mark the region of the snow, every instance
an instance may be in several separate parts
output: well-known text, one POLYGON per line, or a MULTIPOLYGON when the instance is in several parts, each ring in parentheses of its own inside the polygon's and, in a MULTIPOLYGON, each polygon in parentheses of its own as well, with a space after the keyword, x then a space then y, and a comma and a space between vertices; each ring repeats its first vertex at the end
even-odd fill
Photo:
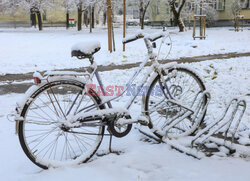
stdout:
MULTIPOLYGON (((63 168, 51 169, 47 171, 42 171, 29 161, 22 151, 17 138, 14 134, 14 124, 7 121, 5 117, 15 106, 15 102, 23 97, 24 95, 12 94, 0 97, 0 105, 1 109, 0 118, 2 124, 0 128, 0 141, 3 146, 0 152, 0 154, 5 156, 0 157, 1 166, 0 173, 3 179, 11 181, 19 180, 23 180, 27 181, 32 180, 49 180, 53 181, 83 178, 93 180, 126 180, 209 180, 226 180, 228 181, 237 179, 243 181, 248 179, 250 175, 248 169, 250 164, 248 158, 223 158, 221 154, 210 158, 205 158, 198 160, 180 153, 172 149, 167 144, 153 144, 146 142, 140 141, 143 137, 137 130, 133 130, 129 135, 123 138, 119 139, 114 138, 113 148, 124 152, 120 155, 111 154, 100 157, 96 156, 87 163, 76 166, 70 166, 63 168)), ((250 75, 248 69, 249 65, 248 58, 237 58, 226 60, 218 60, 188 64, 200 72, 208 87, 212 90, 212 103, 208 109, 208 113, 209 117, 218 116, 219 112, 213 111, 216 110, 219 102, 227 102, 229 96, 235 96, 249 92, 249 79, 244 79, 250 75), (212 64, 218 73, 217 78, 212 80, 205 70, 212 64), (230 80, 232 75, 237 81, 230 80), (229 70, 230 65, 234 67, 233 70, 229 70)), ((134 69, 130 70, 114 70, 110 72, 100 72, 106 84, 121 84, 127 80, 129 75, 133 73, 134 69), (120 77, 120 79, 113 79, 112 76, 120 77)), ((101 153, 108 148, 108 138, 105 138, 98 152, 101 153)), ((140 105, 136 104, 133 108, 133 114, 137 115, 140 111, 140 105)), ((243 119, 249 124, 249 108, 243 119)), ((124 105, 126 97, 120 100, 120 103, 115 102, 116 105, 124 105)), ((249 98, 247 103, 250 103, 249 98)))
POLYGON ((69 114, 70 118, 69 116, 69 121, 67 121, 65 122, 67 126, 71 127, 72 126, 78 126, 74 124, 74 120, 83 119, 87 117, 96 117, 100 116, 100 117, 104 116, 113 115, 115 114, 119 116, 120 115, 124 115, 128 114, 128 110, 123 107, 114 107, 116 108, 112 108, 105 110, 97 110, 85 112, 82 112, 73 117, 72 118, 69 114))
MULTIPOLYGON (((126 45, 126 52, 122 52, 122 28, 115 29, 116 52, 110 54, 108 50, 107 33, 107 29, 98 28, 94 29, 92 34, 88 33, 88 29, 78 32, 74 29, 66 30, 62 28, 46 28, 41 32, 36 31, 32 28, 19 28, 15 29, 0 29, 0 37, 1 41, 0 50, 0 55, 1 59, 0 64, 0 74, 31 72, 49 70, 68 68, 77 68, 89 65, 88 61, 75 58, 71 58, 71 47, 78 42, 100 41, 102 48, 98 53, 95 54, 95 59, 98 65, 122 64, 142 61, 147 53, 145 45, 143 40, 139 40, 135 42, 126 45)), ((213 54, 217 54, 233 52, 250 52, 250 48, 249 44, 250 38, 250 31, 246 30, 242 32, 229 31, 230 28, 208 28, 206 32, 208 36, 205 40, 193 40, 192 35, 192 31, 188 31, 183 33, 178 33, 178 29, 173 29, 169 28, 168 31, 170 33, 173 44, 173 47, 169 56, 167 57, 170 59, 176 59, 182 57, 188 57, 213 54)), ((160 29, 153 29, 146 28, 144 33, 151 34, 163 31, 160 29)), ((138 28, 134 27, 127 30, 127 37, 134 35, 138 28)), ((169 47, 165 46, 160 53, 164 55, 160 58, 165 58, 169 47)), ((156 41, 158 47, 160 40, 156 41)))
POLYGON ((45 78, 38 72, 34 72, 33 77, 35 78, 36 77, 40 79, 40 80, 45 78))
POLYGON ((145 38, 147 38, 151 41, 155 41, 154 40, 159 38, 160 37, 168 36, 168 34, 163 32, 159 32, 161 33, 155 33, 147 35, 145 38))
MULTIPOLYGON (((3 180, 14 181, 29 181, 34 180, 41 181, 46 180, 50 181, 69 180, 82 178, 95 181, 99 181, 101 179, 105 181, 115 180, 143 180, 147 181, 154 180, 174 180, 178 181, 187 180, 208 180, 223 180, 232 181, 236 179, 243 181, 247 181, 250 175, 249 170, 249 160, 234 158, 220 158, 216 157, 199 160, 192 158, 173 150, 167 144, 153 144, 139 140, 143 137, 135 130, 124 138, 118 139, 114 139, 113 149, 125 152, 120 155, 112 154, 100 157, 95 156, 92 160, 87 163, 80 165, 54 169, 43 171, 32 164, 24 154, 20 146, 17 138, 14 134, 14 124, 7 121, 4 116, 8 111, 12 109, 16 100, 21 98, 22 95, 6 95, 0 97, 2 110, 0 118, 2 123, 0 129, 0 141, 2 146, 0 152, 1 156, 0 158, 1 166, 0 173, 3 180), (3 107, 3 100, 5 102, 3 107)), ((99 151, 100 154, 104 148, 106 151, 108 141, 106 137, 99 151)))
MULTIPOLYGON (((249 180, 250 174, 249 170, 250 158, 238 158, 214 156, 210 158, 204 158, 200 160, 195 159, 172 149, 166 144, 155 144, 145 141, 145 137, 134 128, 129 135, 123 138, 113 138, 113 149, 121 151, 121 155, 111 154, 103 156, 94 156, 88 163, 56 169, 42 170, 31 163, 22 150, 15 133, 15 123, 7 121, 6 117, 15 107, 17 102, 23 105, 23 94, 9 94, 0 96, 0 141, 1 145, 0 154, 0 173, 2 180, 15 181, 47 180, 56 181, 78 179, 111 181, 141 180, 145 181, 158 180, 190 181, 201 180, 224 180, 231 181, 238 180, 245 181, 249 180)), ((84 32, 78 33, 72 30, 68 32, 60 29, 54 34, 55 29, 48 29, 43 32, 34 32, 28 29, 19 29, 11 31, 7 29, 0 33, 1 42, 0 49, 0 70, 1 74, 10 73, 18 73, 39 70, 48 70, 79 67, 87 64, 74 58, 70 58, 70 47, 79 39, 99 39, 104 46, 100 52, 96 54, 96 60, 98 64, 107 65, 113 63, 118 64, 139 61, 144 55, 143 41, 137 43, 129 44, 125 53, 120 52, 122 46, 117 46, 118 51, 110 55, 107 50, 105 30, 96 31, 91 35, 84 32), (35 47, 37 42, 39 46, 35 47)), ((186 64, 182 64, 195 70, 204 81, 207 88, 211 95, 211 99, 205 121, 210 123, 219 118, 226 106, 233 97, 244 97, 247 103, 247 108, 242 120, 241 128, 250 127, 250 78, 250 67, 249 56, 224 60, 215 60, 186 64)), ((250 36, 247 31, 237 33, 229 31, 226 27, 216 29, 208 29, 208 39, 204 41, 192 41, 191 31, 180 34, 171 34, 174 45, 170 58, 178 58, 184 56, 193 56, 209 54, 232 52, 250 52, 249 44, 250 36), (197 49, 191 46, 198 45, 197 49)), ((122 70, 114 70, 100 73, 105 85, 124 85, 134 73, 135 68, 122 70)), ((131 109, 134 117, 140 116, 141 105, 139 100, 143 97, 139 96, 131 109)), ((107 152, 109 137, 105 137, 97 153, 107 152)), ((123 95, 119 101, 114 101, 114 105, 121 107, 125 105, 129 96, 123 95)), ((148 70, 142 70, 136 85, 148 70)), ((121 31, 116 29, 118 37, 116 41, 121 40, 121 31)), ((27 94, 32 92, 36 88, 35 84, 27 94)), ((249 136, 249 129, 242 133, 249 136)), ((241 139, 241 143, 248 143, 248 140, 241 139)), ((132 34, 133 30, 131 28, 127 33, 132 34)), ((156 30, 146 29, 150 33, 156 30)), ((227 150, 221 147, 220 149, 226 152, 227 150)), ((208 145, 212 148, 216 145, 208 145)), ((250 150, 245 150, 248 154, 250 150)))
POLYGON ((72 46, 71 50, 74 51, 74 50, 76 51, 80 51, 85 54, 91 54, 95 52, 96 50, 101 48, 101 45, 99 41, 89 41, 87 42, 80 42, 72 46))
POLYGON ((135 34, 128 36, 127 37, 122 39, 122 43, 128 43, 130 41, 138 39, 144 36, 144 33, 140 30, 135 33, 135 34))

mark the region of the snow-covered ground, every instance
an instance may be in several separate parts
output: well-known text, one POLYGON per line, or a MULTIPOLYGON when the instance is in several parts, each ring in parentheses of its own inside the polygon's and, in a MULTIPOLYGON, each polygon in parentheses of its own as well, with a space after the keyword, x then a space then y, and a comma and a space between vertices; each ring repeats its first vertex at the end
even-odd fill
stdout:
MULTIPOLYGON (((75 180, 80 179, 93 180, 114 181, 121 180, 128 181, 141 180, 145 181, 158 180, 169 180, 173 181, 192 180, 205 180, 209 181, 214 180, 223 180, 232 181, 237 180, 244 181, 248 181, 250 177, 249 166, 250 168, 250 158, 227 158, 215 157, 198 160, 180 153, 171 149, 167 144, 154 144, 142 141, 143 136, 134 129, 129 135, 124 138, 119 139, 115 138, 113 148, 124 152, 120 155, 111 154, 100 157, 96 156, 87 163, 73 167, 51 169, 47 171, 43 171, 30 162, 23 152, 19 144, 18 139, 14 134, 14 123, 8 122, 6 116, 15 106, 15 102, 19 100, 23 95, 17 94, 0 96, 0 120, 1 124, 0 129, 0 142, 1 146, 0 153, 0 170, 1 180, 15 181, 46 180, 50 181, 75 180)), ((226 103, 233 97, 244 96, 247 101, 248 107, 243 119, 244 124, 250 126, 250 96, 250 64, 249 57, 244 57, 225 60, 216 60, 197 63, 186 64, 199 72, 212 96, 212 100, 208 109, 207 122, 212 121, 220 116, 226 103)), ((116 70, 100 73, 106 85, 123 85, 135 69, 128 70, 116 70)), ((106 138, 103 142, 98 152, 108 149, 108 139, 106 138)), ((139 114, 140 108, 140 104, 136 104, 132 109, 134 115, 139 114)), ((41 66, 46 62, 38 61, 41 70, 49 67, 47 66, 41 66)), ((125 103, 128 97, 123 97, 120 103, 114 103, 121 105, 125 103)), ((48 54, 41 56, 46 57, 54 57, 56 62, 58 57, 48 54)), ((55 39, 59 41, 65 36, 65 32, 55 39)), ((65 55, 55 54, 63 57, 62 62, 69 58, 65 55)), ((242 45, 240 51, 249 47, 242 45)), ((56 68, 67 65, 63 63, 56 68)), ((47 48, 39 46, 39 50, 47 48)), ((27 71, 32 69, 32 67, 27 67, 27 71)), ((40 54, 37 49, 36 53, 40 54)), ((196 42, 202 43, 200 40, 196 42)), ((68 45, 63 46, 68 47, 68 45)))
MULTIPOLYGON (((98 65, 121 64, 136 62, 140 62, 146 54, 146 50, 143 39, 126 45, 126 52, 122 52, 122 32, 121 28, 115 29, 116 52, 109 54, 107 46, 107 29, 98 28, 94 29, 92 34, 90 34, 88 29, 78 32, 74 29, 66 31, 64 28, 45 28, 41 33, 31 28, 19 28, 17 29, 0 29, 0 74, 11 73, 17 73, 32 72, 36 70, 47 70, 69 68, 78 68, 81 66, 86 65, 87 61, 80 61, 75 58, 71 58, 71 48, 75 43, 96 40, 101 41, 102 50, 95 55, 98 65)), ((250 52, 250 48, 249 44, 250 40, 250 31, 246 29, 244 32, 238 32, 230 31, 229 28, 211 28, 207 30, 207 40, 193 40, 191 30, 183 33, 178 33, 178 29, 169 29, 173 43, 173 48, 168 58, 172 59, 195 56, 213 54, 218 54, 232 52, 250 52)), ((127 31, 127 36, 135 34, 138 30, 138 27, 130 27, 127 31)), ((150 34, 162 31, 161 29, 153 29, 149 28, 144 31, 150 34)), ((162 52, 166 54, 169 47, 165 47, 162 52)))

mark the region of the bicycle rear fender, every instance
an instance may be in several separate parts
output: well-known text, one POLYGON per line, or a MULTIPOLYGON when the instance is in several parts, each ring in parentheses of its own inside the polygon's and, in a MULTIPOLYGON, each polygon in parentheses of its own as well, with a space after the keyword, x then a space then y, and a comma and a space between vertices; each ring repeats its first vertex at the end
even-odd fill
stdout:
POLYGON ((21 100, 16 103, 16 109, 17 115, 21 116, 20 115, 22 110, 25 105, 25 104, 29 103, 34 100, 31 97, 36 91, 45 85, 50 82, 52 82, 60 80, 71 80, 80 82, 84 84, 90 84, 93 82, 89 79, 87 79, 83 77, 70 76, 64 75, 66 74, 61 74, 61 77, 58 73, 56 76, 53 76, 49 75, 41 79, 41 83, 33 85, 26 91, 24 96, 21 100))

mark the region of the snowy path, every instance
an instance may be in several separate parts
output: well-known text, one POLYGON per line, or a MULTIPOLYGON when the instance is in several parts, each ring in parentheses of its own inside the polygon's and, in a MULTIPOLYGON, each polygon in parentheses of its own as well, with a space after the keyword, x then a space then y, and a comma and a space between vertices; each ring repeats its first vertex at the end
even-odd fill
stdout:
MULTIPOLYGON (((125 152, 118 156, 111 154, 101 157, 96 156, 88 163, 73 167, 65 168, 51 169, 47 171, 43 171, 32 164, 24 154, 21 148, 17 138, 14 134, 14 123, 8 122, 5 116, 15 107, 15 103, 24 95, 20 94, 11 94, 0 96, 0 120, 1 124, 0 131, 0 142, 1 146, 0 153, 0 174, 2 180, 14 181, 18 180, 21 181, 42 180, 55 181, 84 179, 85 180, 99 180, 108 181, 115 180, 128 181, 141 180, 146 181, 157 180, 161 181, 165 180, 178 181, 187 180, 194 181, 207 180, 248 181, 250 177, 249 166, 250 168, 250 158, 225 158, 215 157, 202 159, 200 161, 171 149, 166 144, 154 144, 142 141, 144 137, 134 129, 127 137, 119 139, 115 138, 113 148, 125 152)), ((250 93, 250 64, 249 57, 242 57, 222 61, 218 60, 190 63, 189 66, 198 71, 204 80, 206 85, 212 96, 212 100, 208 110, 206 121, 210 121, 216 119, 222 112, 225 105, 231 98, 245 95, 250 93)), ((120 85, 124 83, 135 69, 133 68, 128 70, 117 70, 101 72, 101 76, 105 81, 106 85, 120 85)), ((243 122, 249 126, 250 124, 250 97, 246 96, 248 106, 247 111, 243 118, 243 122)), ((108 148, 108 140, 106 137, 98 152, 100 153, 108 148)), ((140 104, 136 104, 132 109, 135 115, 140 112, 140 104)), ((124 96, 119 103, 115 102, 115 104, 123 105, 128 98, 124 96)))
MULTIPOLYGON (((187 63, 198 62, 210 60, 219 59, 227 59, 239 57, 244 57, 249 56, 250 58, 250 52, 245 52, 247 53, 230 53, 220 54, 208 55, 192 57, 181 57, 178 59, 172 59, 160 60, 159 62, 162 64, 171 63, 169 62, 187 63)), ((29 72, 27 73, 11 73, 0 75, 0 82, 17 81, 22 81, 32 79, 32 76, 34 72, 29 72)), ((109 65, 98 65, 98 71, 102 72, 107 71, 109 71, 117 69, 122 70, 127 69, 134 68, 139 66, 141 62, 138 62, 134 63, 130 63, 114 65, 115 64, 109 65)), ((56 69, 54 70, 65 71, 70 71, 81 72, 83 68, 65 68, 63 69, 56 69)), ((151 64, 149 63, 148 62, 147 66, 151 64)), ((46 70, 42 71, 43 72, 46 70)))
MULTIPOLYGON (((29 72, 31 73, 15 74, 10 74, 0 75, 0 95, 2 95, 12 93, 24 93, 33 83, 33 72, 29 72)), ((172 62, 184 63, 199 62, 211 60, 221 60, 238 57, 246 57, 246 56, 250 57, 250 52, 248 53, 232 53, 220 54, 203 56, 191 57, 183 58, 182 56, 180 59, 172 60, 166 59, 168 60, 161 60, 159 63, 164 64, 172 62)), ((102 72, 116 70, 124 70, 134 68, 139 66, 140 62, 136 63, 134 63, 118 65, 109 65, 107 66, 103 65, 99 65, 98 68, 99 72, 102 72)), ((58 71, 67 71, 80 72, 83 70, 80 68, 74 68, 72 69, 61 69, 58 71)), ((41 72, 42 73, 45 71, 41 72)))

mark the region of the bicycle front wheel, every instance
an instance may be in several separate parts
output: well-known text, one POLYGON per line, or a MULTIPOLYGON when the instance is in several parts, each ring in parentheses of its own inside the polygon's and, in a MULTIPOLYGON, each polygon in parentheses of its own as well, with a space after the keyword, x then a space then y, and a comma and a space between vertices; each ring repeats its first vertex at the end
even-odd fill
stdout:
MULTIPOLYGON (((198 117, 203 118, 199 120, 197 117, 188 116, 170 129, 168 126, 176 120, 180 118, 185 112, 185 108, 176 104, 169 102, 169 99, 166 98, 167 93, 166 89, 162 90, 160 84, 160 76, 158 75, 152 82, 147 93, 144 107, 145 113, 150 119, 149 129, 153 129, 154 134, 161 138, 165 135, 163 135, 158 133, 163 133, 168 135, 168 137, 177 137, 186 136, 190 135, 195 132, 203 121, 206 111, 198 117), (164 90, 165 94, 162 92, 164 90), (198 124, 197 121, 200 121, 198 124)), ((163 73, 166 84, 173 98, 184 106, 190 108, 191 108, 198 94, 205 91, 205 87, 202 81, 196 74, 189 70, 185 68, 176 68, 165 70, 163 73)), ((202 104, 199 108, 203 108, 207 102, 207 97, 203 96, 202 104)))
MULTIPOLYGON (((98 148, 102 140, 104 133, 104 127, 101 120, 96 120, 88 123, 96 126, 87 126, 79 128, 64 129, 62 122, 66 120, 71 116, 80 111, 86 111, 88 106, 95 105, 99 105, 101 101, 99 97, 92 94, 87 96, 83 91, 85 87, 84 83, 73 80, 57 80, 44 85, 34 92, 27 101, 22 110, 21 115, 24 119, 24 121, 20 121, 19 124, 18 132, 20 143, 25 153, 30 160, 38 166, 44 169, 51 167, 55 167, 82 163, 88 161, 94 154, 98 148)), ((104 109, 104 106, 98 107, 94 109, 104 109)))

